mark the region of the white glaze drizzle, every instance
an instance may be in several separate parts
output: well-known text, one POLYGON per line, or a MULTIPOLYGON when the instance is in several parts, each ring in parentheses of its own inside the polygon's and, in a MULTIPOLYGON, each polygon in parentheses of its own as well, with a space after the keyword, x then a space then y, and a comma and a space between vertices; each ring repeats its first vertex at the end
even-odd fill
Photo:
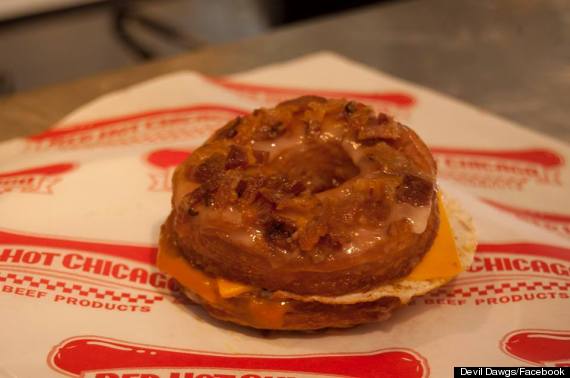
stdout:
POLYGON ((389 222, 396 221, 402 219, 407 219, 410 223, 412 227, 412 232, 419 234, 423 233, 426 229, 431 212, 432 208, 432 202, 424 206, 416 207, 410 204, 404 203, 400 203, 396 204, 394 208, 390 217, 389 222))
POLYGON ((358 254, 372 248, 384 238, 384 233, 377 230, 373 230, 364 228, 360 228, 352 232, 351 242, 343 246, 343 252, 347 255, 353 255, 358 254))
POLYGON ((294 136, 285 136, 269 141, 250 141, 251 144, 254 149, 264 151, 269 153, 269 158, 270 160, 279 155, 283 152, 290 149, 295 148, 302 148, 304 145, 304 140, 303 136, 294 136))

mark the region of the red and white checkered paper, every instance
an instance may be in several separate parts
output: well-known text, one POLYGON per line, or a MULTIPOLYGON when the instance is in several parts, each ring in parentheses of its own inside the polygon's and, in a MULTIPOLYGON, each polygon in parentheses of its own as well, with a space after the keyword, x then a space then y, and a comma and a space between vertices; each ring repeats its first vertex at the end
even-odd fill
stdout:
POLYGON ((44 133, 0 143, 0 377, 47 377, 74 376, 106 378, 317 377, 449 377, 453 366, 565 365, 570 363, 570 147, 432 91, 377 72, 327 52, 222 78, 208 78, 192 72, 172 73, 102 97, 80 108, 44 133), (480 243, 473 267, 449 284, 401 309, 387 322, 343 330, 333 330, 309 334, 267 334, 211 320, 198 308, 177 303, 171 293, 176 284, 154 267, 159 226, 170 210, 170 178, 174 168, 215 129, 237 115, 303 94, 350 98, 391 113, 416 130, 430 146, 438 162, 441 186, 464 205, 476 221, 480 243))

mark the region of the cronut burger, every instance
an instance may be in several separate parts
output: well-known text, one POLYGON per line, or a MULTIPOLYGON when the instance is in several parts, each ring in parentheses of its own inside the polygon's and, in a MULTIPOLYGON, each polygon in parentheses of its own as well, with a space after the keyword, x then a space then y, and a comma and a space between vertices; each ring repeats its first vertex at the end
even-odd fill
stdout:
POLYGON ((215 318, 261 329, 308 330, 330 327, 346 327, 385 319, 399 306, 444 284, 471 264, 476 244, 471 220, 457 205, 439 192, 436 183, 436 165, 430 151, 415 132, 383 113, 375 114, 371 108, 356 102, 308 96, 283 102, 271 109, 257 109, 252 114, 236 118, 217 131, 176 169, 173 179, 172 211, 162 228, 157 266, 175 278, 191 300, 200 304, 215 318))

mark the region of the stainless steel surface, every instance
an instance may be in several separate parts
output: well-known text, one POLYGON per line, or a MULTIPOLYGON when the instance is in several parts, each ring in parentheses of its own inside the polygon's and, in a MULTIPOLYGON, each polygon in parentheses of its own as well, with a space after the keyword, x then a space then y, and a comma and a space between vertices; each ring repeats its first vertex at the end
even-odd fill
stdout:
POLYGON ((0 102, 0 139, 41 131, 81 104, 102 94, 154 76, 180 69, 191 69, 214 75, 221 75, 291 58, 319 50, 331 50, 391 74, 453 96, 562 140, 570 142, 570 0, 521 0, 479 1, 433 0, 429 1, 411 1, 367 8, 347 14, 301 24, 248 40, 209 48, 150 64, 86 78, 81 80, 18 95, 0 102))

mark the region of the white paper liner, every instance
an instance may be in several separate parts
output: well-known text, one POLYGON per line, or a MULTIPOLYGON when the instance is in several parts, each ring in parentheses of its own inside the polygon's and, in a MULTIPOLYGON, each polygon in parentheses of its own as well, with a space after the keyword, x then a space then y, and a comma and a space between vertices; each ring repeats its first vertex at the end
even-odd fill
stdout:
POLYGON ((503 366, 525 364, 554 364, 569 356, 570 183, 568 146, 449 98, 326 52, 216 80, 188 72, 173 73, 102 97, 81 107, 44 134, 0 143, 0 320, 3 328, 0 349, 0 377, 120 376, 181 377, 186 373, 205 378, 223 373, 238 377, 379 376, 391 373, 400 377, 448 377, 453 366, 503 366), (153 267, 158 231, 170 208, 170 177, 175 166, 216 128, 239 113, 305 93, 352 98, 396 115, 404 123, 411 125, 431 147, 438 162, 442 187, 472 215, 479 234, 479 246, 471 269, 431 294, 415 299, 386 322, 346 330, 304 334, 267 335, 209 319, 201 309, 178 304, 169 289, 172 282, 153 267), (542 342, 539 359, 536 340, 542 342))

